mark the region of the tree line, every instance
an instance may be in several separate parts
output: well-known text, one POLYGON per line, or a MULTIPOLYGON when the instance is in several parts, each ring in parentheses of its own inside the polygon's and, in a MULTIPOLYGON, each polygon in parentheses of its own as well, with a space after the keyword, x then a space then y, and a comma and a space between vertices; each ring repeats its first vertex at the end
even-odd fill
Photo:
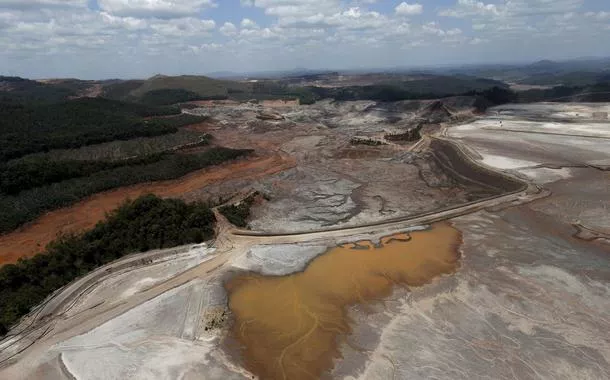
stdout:
POLYGON ((121 166, 111 169, 99 171, 87 176, 69 179, 19 192, 15 195, 6 195, 0 194, 0 233, 8 232, 48 211, 71 205, 86 197, 96 193, 120 187, 146 182, 175 179, 185 175, 190 172, 214 165, 249 154, 252 150, 238 150, 220 147, 213 147, 203 152, 194 154, 163 154, 158 161, 150 163, 139 163, 135 160, 134 165, 121 166))
POLYGON ((0 336, 5 335, 14 324, 56 290, 100 266, 132 253, 201 242, 214 237, 215 216, 208 206, 202 203, 187 204, 179 200, 169 199, 161 199, 153 195, 146 195, 132 201, 128 201, 107 216, 106 220, 97 224, 95 228, 83 234, 63 236, 48 245, 45 253, 37 255, 29 259, 20 259, 17 264, 6 265, 0 268, 0 336))
POLYGON ((73 148, 116 140, 126 140, 138 137, 151 137, 176 132, 178 126, 184 125, 184 123, 163 119, 146 120, 145 118, 180 114, 179 108, 167 107, 153 107, 140 104, 134 104, 98 98, 85 98, 49 104, 0 102, 0 161, 6 161, 32 153, 48 151, 52 149, 73 148))
POLYGON ((42 186, 63 181, 70 179, 88 176, 103 171, 126 166, 136 166, 150 164, 160 161, 164 156, 161 154, 152 154, 147 156, 115 161, 102 160, 98 161, 86 160, 74 160, 52 161, 45 158, 37 157, 26 159, 9 161, 8 163, 0 164, 0 192, 9 195, 15 195, 23 191, 42 186))

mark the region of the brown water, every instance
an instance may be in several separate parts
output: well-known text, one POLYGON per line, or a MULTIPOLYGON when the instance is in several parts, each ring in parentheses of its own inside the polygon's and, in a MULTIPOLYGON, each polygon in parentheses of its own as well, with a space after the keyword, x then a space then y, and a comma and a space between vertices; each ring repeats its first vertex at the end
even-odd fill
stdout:
POLYGON ((346 244, 332 249, 313 260, 304 272, 282 277, 267 277, 256 274, 239 275, 226 284, 229 295, 229 305, 234 315, 235 321, 232 330, 233 337, 243 346, 242 354, 247 368, 262 379, 318 379, 323 372, 333 368, 333 360, 339 357, 339 344, 350 331, 346 306, 379 300, 390 295, 394 285, 416 286, 425 284, 438 275, 455 271, 459 258, 458 247, 461 241, 461 234, 447 223, 438 223, 431 230, 384 237, 378 247, 368 240, 346 244))

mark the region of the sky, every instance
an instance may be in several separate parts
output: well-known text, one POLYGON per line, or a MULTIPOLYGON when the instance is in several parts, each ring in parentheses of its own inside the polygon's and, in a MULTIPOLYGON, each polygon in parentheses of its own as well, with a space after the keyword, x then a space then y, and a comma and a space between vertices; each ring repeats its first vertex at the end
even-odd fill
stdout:
POLYGON ((86 79, 123 78, 145 78, 159 73, 168 75, 199 74, 222 71, 241 72, 284 70, 299 68, 340 70, 345 69, 397 68, 480 63, 528 62, 543 59, 566 59, 579 57, 610 56, 610 0, 252 0, 0 0, 0 74, 36 78, 76 77, 86 79))

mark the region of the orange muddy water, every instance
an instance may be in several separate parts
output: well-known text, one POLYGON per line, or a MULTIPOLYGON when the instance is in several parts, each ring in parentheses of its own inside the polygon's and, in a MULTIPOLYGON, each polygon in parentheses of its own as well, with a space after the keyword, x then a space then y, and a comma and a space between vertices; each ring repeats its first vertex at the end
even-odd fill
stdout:
POLYGON ((256 274, 238 275, 225 285, 229 294, 229 305, 235 319, 231 335, 240 343, 246 368, 263 379, 316 379, 333 367, 333 360, 340 356, 339 345, 350 332, 347 306, 379 300, 390 295, 395 285, 419 286, 427 283, 437 276, 454 272, 458 265, 461 233, 447 223, 438 223, 429 230, 385 237, 377 246, 369 241, 350 243, 331 249, 311 262, 303 272, 281 277, 268 277, 256 274))

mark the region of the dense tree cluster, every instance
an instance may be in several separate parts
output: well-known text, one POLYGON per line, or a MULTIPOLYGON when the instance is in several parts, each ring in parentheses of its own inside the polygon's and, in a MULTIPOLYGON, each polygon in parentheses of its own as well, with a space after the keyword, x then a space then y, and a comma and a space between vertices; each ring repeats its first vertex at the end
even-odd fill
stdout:
POLYGON ((33 158, 9 161, 8 163, 0 164, 0 193, 11 195, 15 195, 22 191, 74 178, 89 176, 100 171, 109 170, 126 166, 135 166, 155 163, 163 158, 162 154, 154 154, 148 156, 132 158, 124 160, 110 161, 87 161, 77 160, 51 161, 44 158, 33 158))
POLYGON ((388 144, 380 140, 371 139, 369 138, 355 137, 350 140, 350 144, 353 145, 360 145, 377 146, 386 145, 388 144))
POLYGON ((204 100, 202 96, 194 92, 182 89, 160 89, 147 92, 139 99, 141 103, 158 106, 163 105, 170 105, 185 102, 199 100, 204 100))
POLYGON ((146 81, 142 80, 135 80, 117 81, 119 80, 107 84, 103 87, 101 96, 108 99, 121 100, 134 100, 134 98, 130 96, 130 93, 134 91, 141 86, 146 81))
POLYGON ((0 162, 12 159, 32 153, 61 148, 72 148, 116 140, 125 140, 137 137, 155 136, 177 132, 176 126, 164 119, 145 120, 146 117, 180 114, 179 108, 161 108, 97 98, 92 99, 86 98, 51 104, 21 104, 0 102, 0 162))
POLYGON ((203 122, 204 121, 209 120, 209 116, 200 116, 188 114, 179 114, 181 115, 167 117, 163 118, 152 119, 147 121, 148 125, 158 123, 163 126, 168 127, 178 128, 203 122))
POLYGON ((527 103, 545 101, 570 102, 574 101, 587 102, 606 102, 610 101, 610 80, 603 83, 598 83, 591 86, 577 86, 573 87, 563 86, 559 86, 548 89, 535 89, 518 93, 518 101, 522 103, 527 103))
POLYGON ((405 81, 394 81, 370 85, 335 87, 307 87, 315 100, 329 98, 340 101, 371 100, 387 102, 407 100, 432 99, 460 95, 469 92, 481 92, 495 87, 500 88, 507 87, 504 83, 492 80, 465 76, 459 77, 422 75, 421 79, 405 81))
POLYGON ((186 204, 182 201, 169 199, 163 200, 151 194, 126 203, 109 215, 105 221, 98 223, 94 229, 79 236, 66 236, 58 239, 47 247, 47 252, 28 259, 22 259, 16 264, 5 265, 0 270, 0 336, 4 335, 11 326, 54 291, 98 267, 131 253, 171 247, 192 243, 198 243, 213 237, 215 218, 208 206, 202 203, 186 204))
POLYGON ((68 88, 47 84, 32 80, 16 77, 12 77, 0 76, 0 87, 7 90, 0 90, 0 102, 14 103, 33 102, 39 103, 64 101, 70 97, 76 95, 74 91, 68 88))
POLYGON ((137 164, 99 171, 89 176, 74 178, 51 184, 22 191, 15 195, 0 195, 0 233, 10 231, 48 211, 73 204, 87 196, 100 192, 124 186, 145 182, 174 179, 182 176, 192 171, 221 163, 242 156, 251 152, 250 150, 237 150, 219 147, 215 147, 198 154, 165 154, 157 162, 137 164))
POLYGON ((250 215, 250 211, 252 206, 256 199, 259 194, 260 193, 256 192, 248 197, 237 204, 223 206, 219 208, 220 213, 226 218, 229 222, 238 227, 244 228, 248 226, 248 219, 250 215))

